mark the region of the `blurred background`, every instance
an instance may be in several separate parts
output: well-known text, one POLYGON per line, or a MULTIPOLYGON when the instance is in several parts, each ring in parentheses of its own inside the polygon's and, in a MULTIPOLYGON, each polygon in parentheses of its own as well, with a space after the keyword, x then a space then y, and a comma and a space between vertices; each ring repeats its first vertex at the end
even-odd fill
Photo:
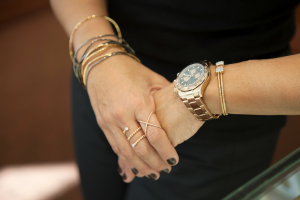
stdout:
MULTIPOLYGON (((0 58, 1 62, 0 85, 1 102, 0 109, 0 200, 40 200, 44 199, 63 200, 82 200, 80 189, 78 173, 74 160, 72 138, 70 104, 70 78, 72 74, 71 63, 68 53, 68 38, 55 18, 50 8, 48 0, 11 0, 7 1, 0 1, 0 58)), ((276 162, 300 146, 300 116, 289 116, 288 121, 280 136, 273 161, 276 162)), ((293 53, 300 53, 300 7, 298 6, 296 15, 297 25, 297 31, 291 45, 293 53)))

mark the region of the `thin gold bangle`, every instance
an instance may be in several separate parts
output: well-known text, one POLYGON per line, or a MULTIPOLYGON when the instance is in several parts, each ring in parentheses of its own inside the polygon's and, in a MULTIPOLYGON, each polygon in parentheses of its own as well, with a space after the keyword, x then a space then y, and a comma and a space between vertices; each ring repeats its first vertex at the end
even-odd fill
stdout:
POLYGON ((96 18, 97 17, 102 17, 113 24, 117 32, 119 39, 119 43, 122 43, 122 35, 119 27, 117 23, 112 19, 107 16, 92 15, 85 18, 76 24, 76 25, 72 31, 71 36, 70 34, 69 47, 69 52, 71 60, 73 60, 74 53, 73 50, 73 38, 76 31, 85 21, 96 18))
POLYGON ((224 116, 228 115, 226 108, 225 99, 224 91, 223 80, 223 74, 221 74, 220 80, 221 84, 222 96, 223 109, 224 111, 223 115, 226 115, 224 116))
POLYGON ((216 69, 215 69, 218 76, 217 75, 218 79, 218 83, 220 98, 221 103, 222 113, 224 116, 228 115, 226 108, 225 98, 223 86, 223 80, 222 76, 224 71, 224 61, 220 61, 216 63, 216 69))
MULTIPOLYGON (((81 81, 79 82, 83 82, 83 75, 84 69, 92 64, 92 62, 97 61, 97 58, 100 59, 102 58, 98 58, 101 56, 96 57, 96 59, 95 56, 100 53, 110 48, 116 47, 118 46, 105 46, 95 52, 91 55, 87 57, 83 60, 83 62, 78 69, 79 70, 78 73, 79 74, 78 79, 81 81), (95 58, 91 62, 90 59, 94 58, 95 58), (87 66, 86 64, 87 62, 87 66)), ((122 50, 125 50, 121 47, 118 47, 122 50)))
POLYGON ((87 61, 94 56, 99 53, 110 48, 111 48, 115 47, 120 48, 120 49, 125 51, 120 44, 103 44, 99 45, 88 52, 84 60, 81 65, 81 72, 84 68, 84 66, 87 61), (97 50, 98 49, 100 50, 97 50), (96 50, 98 51, 95 51, 96 50))
MULTIPOLYGON (((81 72, 81 76, 84 77, 88 68, 89 68, 89 66, 93 64, 99 60, 100 60, 104 57, 110 55, 110 53, 106 53, 108 54, 101 55, 97 57, 96 57, 90 61, 85 65, 82 65, 81 72)), ((113 47, 105 47, 107 48, 103 48, 103 50, 111 48, 113 47)), ((85 63, 89 60, 87 59, 83 61, 85 62, 85 63)), ((100 53, 102 50, 101 48, 99 51, 100 53)))
POLYGON ((129 53, 125 52, 112 52, 107 54, 99 60, 94 63, 90 66, 88 68, 86 67, 84 72, 83 75, 83 87, 86 87, 86 83, 88 75, 90 71, 93 67, 101 62, 106 59, 112 56, 119 55, 125 55, 130 57, 134 59, 138 62, 141 62, 137 57, 129 53))

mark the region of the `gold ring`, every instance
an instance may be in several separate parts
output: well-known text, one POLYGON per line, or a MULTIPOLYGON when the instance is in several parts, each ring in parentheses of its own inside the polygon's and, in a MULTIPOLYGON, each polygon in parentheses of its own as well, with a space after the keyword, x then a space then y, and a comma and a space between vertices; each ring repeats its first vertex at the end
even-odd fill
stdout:
POLYGON ((136 142, 132 144, 132 147, 135 147, 142 139, 146 137, 146 135, 144 135, 140 137, 136 142))
POLYGON ((141 127, 137 128, 127 139, 129 141, 137 132, 141 130, 141 127))
POLYGON ((125 135, 127 130, 129 130, 128 126, 127 128, 126 126, 124 130, 123 131, 124 136, 125 135))
MULTIPOLYGON (((143 139, 147 136, 147 129, 148 125, 150 125, 156 127, 161 128, 160 126, 149 123, 152 113, 153 115, 153 110, 149 115, 147 121, 148 122, 146 122, 139 120, 138 121, 138 122, 146 124, 145 131, 144 130, 145 134, 144 135, 140 137, 137 141, 132 144, 132 147, 134 147, 143 139)), ((134 134, 138 131, 134 132, 129 136, 128 141, 134 134)))
POLYGON ((147 122, 146 122, 139 120, 138 121, 138 122, 146 124, 145 131, 145 136, 147 136, 147 129, 148 125, 150 125, 155 127, 162 128, 160 126, 149 123, 151 115, 153 114, 153 110, 149 115, 148 120, 147 118, 147 122))

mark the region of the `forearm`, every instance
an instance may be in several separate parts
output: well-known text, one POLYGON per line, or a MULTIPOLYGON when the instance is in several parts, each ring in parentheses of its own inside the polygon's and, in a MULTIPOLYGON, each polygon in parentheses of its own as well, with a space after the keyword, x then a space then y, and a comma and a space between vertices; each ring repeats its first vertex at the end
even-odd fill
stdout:
MULTIPOLYGON (((293 115, 300 114, 300 83, 299 79, 300 75, 300 54, 273 59, 263 60, 253 60, 235 64, 227 65, 226 64, 223 76, 225 99, 228 113, 233 114, 244 114, 267 115, 293 115)), ((221 113, 221 109, 217 77, 212 68, 212 79, 204 94, 204 100, 208 107, 212 113, 221 113)))
MULTIPOLYGON (((71 33, 76 24, 81 20, 89 16, 94 15, 98 15, 102 16, 104 15, 108 15, 105 0, 50 0, 51 6, 57 18, 60 22, 69 37, 71 33)), ((73 42, 73 46, 75 50, 84 42, 89 39, 98 35, 105 34, 114 34, 113 30, 109 22, 103 18, 98 17, 87 21, 80 26, 76 32, 73 42)))

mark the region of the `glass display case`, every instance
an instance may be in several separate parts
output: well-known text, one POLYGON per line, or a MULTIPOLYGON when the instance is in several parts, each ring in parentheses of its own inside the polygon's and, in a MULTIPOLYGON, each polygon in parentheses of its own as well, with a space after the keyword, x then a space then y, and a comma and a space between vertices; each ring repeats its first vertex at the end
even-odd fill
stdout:
POLYGON ((300 200, 300 148, 299 148, 293 152, 257 176, 221 200, 300 200))

